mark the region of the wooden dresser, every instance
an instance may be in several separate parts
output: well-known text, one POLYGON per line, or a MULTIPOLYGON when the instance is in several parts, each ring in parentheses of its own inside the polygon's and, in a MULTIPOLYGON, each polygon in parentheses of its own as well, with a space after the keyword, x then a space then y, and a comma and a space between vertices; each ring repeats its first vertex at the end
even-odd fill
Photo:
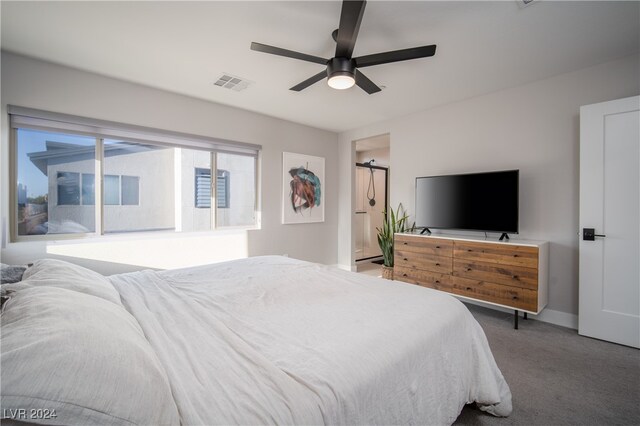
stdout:
POLYGON ((500 242, 496 240, 457 238, 439 235, 431 236, 412 234, 395 234, 394 255, 394 279, 411 283, 451 293, 458 296, 516 310, 517 321, 517 310, 537 314, 546 306, 548 299, 548 242, 518 240, 511 242, 500 242))

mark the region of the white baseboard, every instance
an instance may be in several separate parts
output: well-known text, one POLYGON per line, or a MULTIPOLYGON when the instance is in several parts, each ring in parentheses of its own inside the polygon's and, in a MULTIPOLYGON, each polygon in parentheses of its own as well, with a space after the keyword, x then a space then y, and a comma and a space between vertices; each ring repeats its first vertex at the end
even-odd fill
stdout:
POLYGON ((544 309, 540 314, 536 316, 532 315, 533 318, 541 321, 577 330, 578 328, 578 316, 574 314, 565 313, 565 312, 548 309, 544 309))
MULTIPOLYGON (((545 308, 538 315, 530 314, 529 313, 528 318, 560 326, 577 330, 578 328, 578 316, 576 315, 545 308)), ((484 303, 477 301, 466 299, 459 300, 472 304, 507 313, 513 313, 514 310, 484 303)))
POLYGON ((353 265, 334 264, 330 265, 329 266, 348 271, 357 272, 357 267, 354 265, 353 265))

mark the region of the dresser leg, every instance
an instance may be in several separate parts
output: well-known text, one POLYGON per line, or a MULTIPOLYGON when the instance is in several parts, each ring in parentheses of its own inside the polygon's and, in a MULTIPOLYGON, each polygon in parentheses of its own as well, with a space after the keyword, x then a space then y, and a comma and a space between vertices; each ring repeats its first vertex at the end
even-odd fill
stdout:
POLYGON ((523 319, 526 320, 528 319, 527 314, 527 312, 525 312, 524 311, 523 316, 524 314, 523 319))
POLYGON ((518 330, 518 310, 515 310, 514 313, 514 329, 518 330))

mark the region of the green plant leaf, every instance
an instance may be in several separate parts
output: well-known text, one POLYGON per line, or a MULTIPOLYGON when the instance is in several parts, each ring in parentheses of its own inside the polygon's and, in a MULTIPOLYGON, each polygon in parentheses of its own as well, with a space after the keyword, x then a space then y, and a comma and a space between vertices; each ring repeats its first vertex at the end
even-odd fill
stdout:
POLYGON ((395 211, 391 208, 382 212, 383 216, 383 221, 382 228, 376 228, 378 235, 377 234, 378 243, 382 252, 384 260, 384 265, 388 267, 393 267, 394 263, 394 234, 405 232, 415 229, 415 223, 409 227, 407 226, 408 216, 400 203, 395 211))

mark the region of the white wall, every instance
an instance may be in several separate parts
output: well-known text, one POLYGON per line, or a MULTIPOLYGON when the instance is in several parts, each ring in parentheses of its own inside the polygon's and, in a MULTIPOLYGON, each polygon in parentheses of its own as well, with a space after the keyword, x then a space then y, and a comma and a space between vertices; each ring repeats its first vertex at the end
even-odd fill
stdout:
MULTIPOLYGON (((351 207, 354 184, 353 168, 345 158, 354 159, 353 140, 390 132, 390 183, 391 207, 401 202, 411 214, 414 210, 414 181, 417 176, 520 168, 520 238, 550 240, 550 290, 549 309, 576 315, 578 300, 578 236, 579 132, 579 106, 636 95, 640 92, 640 71, 638 54, 629 57, 517 87, 496 92, 343 133, 339 135, 341 189, 340 195, 339 232, 348 234, 350 225, 354 220, 351 207)), ((347 267, 353 264, 353 238, 339 241, 339 262, 347 267)))
MULTIPOLYGON (((238 109, 208 102, 8 53, 3 51, 1 63, 1 154, 0 173, 2 230, 6 239, 9 218, 8 129, 7 104, 200 135, 263 145, 261 164, 261 229, 232 234, 228 231, 203 235, 154 236, 133 240, 131 235, 119 237, 105 237, 101 240, 9 243, 1 251, 3 263, 20 263, 47 256, 58 256, 93 268, 104 273, 114 273, 146 267, 183 266, 226 259, 245 255, 280 254, 328 264, 336 264, 338 165, 337 134, 238 109), (300 225, 281 225, 282 151, 286 151, 326 157, 326 193, 325 222, 300 225)), ((216 90, 213 86, 202 90, 216 90)))

